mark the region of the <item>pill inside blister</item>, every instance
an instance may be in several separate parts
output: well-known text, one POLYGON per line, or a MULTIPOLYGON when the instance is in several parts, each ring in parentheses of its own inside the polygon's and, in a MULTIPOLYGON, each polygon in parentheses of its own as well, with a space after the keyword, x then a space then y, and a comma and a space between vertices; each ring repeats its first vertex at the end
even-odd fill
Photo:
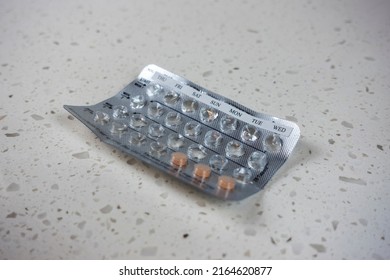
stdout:
POLYGON ((196 164, 194 168, 194 170, 193 175, 199 179, 204 180, 210 177, 211 173, 211 170, 209 166, 204 164, 196 164))
POLYGON ((188 158, 186 154, 179 152, 173 152, 171 156, 171 163, 173 166, 181 168, 187 165, 188 158))
POLYGON ((148 65, 138 77, 115 96, 91 106, 65 106, 65 108, 85 124, 103 141, 150 165, 170 174, 204 192, 222 199, 233 200, 240 200, 261 190, 290 155, 299 138, 299 128, 293 123, 260 113, 247 108, 234 101, 203 88, 187 80, 154 65, 148 65))
POLYGON ((235 179, 229 176, 223 175, 225 176, 219 176, 218 179, 218 187, 224 190, 230 191, 234 189, 235 185, 235 179))

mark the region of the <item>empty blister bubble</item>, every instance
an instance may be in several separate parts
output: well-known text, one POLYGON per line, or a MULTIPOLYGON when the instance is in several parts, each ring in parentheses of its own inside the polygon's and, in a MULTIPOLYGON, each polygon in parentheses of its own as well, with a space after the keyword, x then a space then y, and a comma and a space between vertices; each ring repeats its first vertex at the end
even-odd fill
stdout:
POLYGON ((251 154, 248 159, 248 166, 253 169, 257 171, 262 172, 267 164, 267 158, 266 154, 262 152, 256 151, 251 154))
POLYGON ((220 127, 221 131, 225 132, 226 133, 230 133, 236 130, 238 126, 238 122, 237 119, 231 116, 227 115, 226 115, 222 117, 220 121, 220 127))
POLYGON ((174 133, 172 133, 168 135, 167 144, 169 148, 174 150, 178 150, 184 147, 185 145, 185 139, 182 135, 174 133))
POLYGON ((223 138, 220 132, 211 130, 207 132, 204 137, 204 142, 207 147, 212 148, 216 148, 220 146, 223 140, 223 138))
POLYGON ((228 160, 224 157, 220 155, 216 154, 216 155, 211 156, 209 162, 210 167, 215 171, 219 173, 220 173, 225 170, 226 170, 228 162, 228 160))
POLYGON ((120 135, 127 130, 127 126, 126 124, 122 122, 115 121, 111 123, 111 125, 110 132, 114 135, 120 135))
POLYGON ((148 131, 148 135, 153 138, 159 138, 163 136, 165 131, 164 127, 160 124, 156 123, 153 123, 149 125, 148 131))
POLYGON ((147 140, 146 136, 138 132, 131 132, 129 136, 129 142, 131 145, 140 146, 146 144, 147 140))
POLYGON ((242 143, 238 141, 234 140, 233 140, 228 143, 227 144, 225 150, 227 156, 233 158, 237 158, 242 157, 245 153, 244 147, 242 143))
POLYGON ((158 158, 165 155, 167 152, 167 148, 163 143, 159 142, 151 142, 149 152, 149 154, 153 156, 158 158))
POLYGON ((146 89, 146 94, 150 97, 154 97, 152 96, 163 94, 164 92, 164 88, 160 85, 155 83, 151 83, 153 84, 148 85, 146 89))
POLYGON ((188 114, 193 113, 195 113, 198 109, 199 106, 197 101, 190 99, 188 99, 183 101, 181 108, 183 112, 188 114))
POLYGON ((163 99, 165 104, 172 106, 174 106, 180 99, 180 95, 175 91, 170 90, 165 94, 163 99))
POLYGON ((143 107, 144 107, 146 100, 144 95, 138 94, 137 95, 131 96, 130 99, 130 107, 133 109, 139 109, 143 107))
POLYGON ((128 108, 126 106, 122 105, 117 105, 113 107, 113 112, 112 114, 113 118, 118 119, 123 119, 127 117, 128 115, 128 108))
POLYGON ((110 118, 108 114, 104 112, 98 111, 96 112, 95 113, 94 118, 94 122, 95 122, 101 125, 105 125, 109 122, 110 118))
POLYGON ((270 135, 268 135, 268 136, 264 138, 263 144, 264 148, 267 152, 276 153, 280 151, 282 147, 282 141, 278 135, 274 134, 270 135))
POLYGON ((189 158, 195 161, 199 161, 203 159, 207 156, 207 152, 205 148, 201 145, 197 144, 193 144, 188 147, 188 154, 189 158))
POLYGON ((182 119, 181 114, 177 112, 171 111, 172 112, 168 112, 166 116, 165 121, 166 126, 170 127, 171 128, 176 128, 182 123, 182 119))
POLYGON ((160 104, 156 102, 153 102, 148 106, 147 113, 149 117, 154 119, 158 118, 163 115, 164 111, 164 107, 160 104))
POLYGON ((216 109, 209 107, 202 107, 200 110, 200 117, 201 121, 205 123, 209 123, 216 119, 218 116, 218 112, 216 109))
POLYGON ((147 126, 148 123, 146 119, 143 115, 139 114, 133 114, 130 119, 130 124, 129 122, 130 127, 135 129, 138 130, 146 126, 147 126))
POLYGON ((248 141, 253 142, 260 138, 260 133, 258 129, 254 126, 252 125, 246 124, 243 128, 241 132, 241 137, 244 141, 248 141))
POLYGON ((188 137, 194 138, 198 136, 201 132, 201 126, 199 123, 192 121, 191 121, 187 123, 186 124, 184 127, 184 135, 188 137))
POLYGON ((250 110, 234 101, 210 91, 155 65, 149 65, 141 73, 136 80, 132 82, 116 95, 95 105, 89 106, 64 106, 67 110, 90 128, 101 140, 130 155, 175 177, 199 190, 219 198, 229 200, 240 200, 261 190, 290 155, 300 136, 299 128, 293 123, 250 110))
POLYGON ((240 183, 245 184, 249 183, 252 177, 252 173, 253 174, 251 170, 247 168, 241 167, 239 167, 233 170, 233 177, 240 183))

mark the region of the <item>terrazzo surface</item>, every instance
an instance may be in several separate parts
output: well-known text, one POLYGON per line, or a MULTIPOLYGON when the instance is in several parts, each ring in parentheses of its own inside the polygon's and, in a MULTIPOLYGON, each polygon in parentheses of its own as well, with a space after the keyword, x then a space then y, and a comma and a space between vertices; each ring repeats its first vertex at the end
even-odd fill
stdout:
POLYGON ((390 5, 388 1, 176 1, 2 1, 0 8, 0 259, 307 259, 390 259, 390 176, 389 172, 390 116, 390 5), (262 192, 240 202, 224 202, 210 198, 99 141, 90 131, 63 109, 64 104, 93 104, 110 97, 135 78, 144 66, 154 63, 255 110, 297 122, 301 129, 302 136, 292 156, 262 192))

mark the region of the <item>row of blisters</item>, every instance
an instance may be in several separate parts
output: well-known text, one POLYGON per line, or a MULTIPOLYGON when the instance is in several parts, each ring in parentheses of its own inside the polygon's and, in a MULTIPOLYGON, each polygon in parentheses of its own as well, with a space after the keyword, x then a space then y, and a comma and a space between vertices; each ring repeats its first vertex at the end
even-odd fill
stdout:
MULTIPOLYGON (((188 97, 183 97, 177 92, 172 90, 168 90, 157 84, 153 83, 147 86, 146 92, 149 96, 161 100, 166 105, 178 111, 182 111, 186 115, 199 119, 204 124, 231 136, 234 137, 234 133, 241 127, 240 122, 232 116, 220 112, 214 108, 206 106, 200 106, 196 100, 188 97)), ((251 146, 260 147, 259 142, 262 136, 260 131, 256 126, 249 124, 243 124, 239 134, 241 140, 251 146)), ((269 134, 263 137, 262 146, 265 151, 273 153, 279 153, 283 143, 278 134, 269 134)))

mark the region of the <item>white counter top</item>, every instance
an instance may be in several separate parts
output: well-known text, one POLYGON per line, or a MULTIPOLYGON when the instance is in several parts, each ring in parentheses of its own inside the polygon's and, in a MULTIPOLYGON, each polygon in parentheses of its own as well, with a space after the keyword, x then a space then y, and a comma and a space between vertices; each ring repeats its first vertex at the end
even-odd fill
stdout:
POLYGON ((0 6, 0 167, 0 259, 117 259, 161 258, 166 259, 246 259, 390 259, 390 174, 389 170, 390 118, 390 22, 388 1, 325 1, 321 3, 297 1, 231 1, 138 1, 134 3, 127 1, 1 1, 0 6), (136 77, 143 67, 150 63, 154 63, 255 110, 294 121, 301 127, 302 137, 293 155, 262 192, 240 202, 223 202, 208 197, 99 141, 88 129, 62 109, 64 104, 80 105, 97 103, 113 95, 136 77))

